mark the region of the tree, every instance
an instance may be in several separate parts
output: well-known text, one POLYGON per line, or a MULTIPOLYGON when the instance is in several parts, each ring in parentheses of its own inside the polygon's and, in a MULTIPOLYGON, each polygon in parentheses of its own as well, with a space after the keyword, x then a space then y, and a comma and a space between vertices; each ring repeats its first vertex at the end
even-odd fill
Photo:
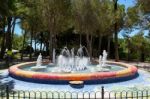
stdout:
POLYGON ((3 17, 2 28, 1 34, 2 33, 1 35, 2 39, 1 44, 1 48, 0 59, 3 59, 5 53, 6 45, 5 47, 6 43, 6 39, 4 38, 6 38, 5 31, 6 19, 7 18, 3 17))
POLYGON ((42 2, 42 6, 41 4, 43 11, 42 9, 43 14, 42 12, 43 17, 41 17, 45 20, 43 20, 46 25, 46 29, 48 30, 49 34, 49 54, 51 59, 52 57, 52 51, 54 44, 55 46, 55 41, 53 44, 52 42, 57 40, 54 39, 57 34, 63 32, 68 27, 69 19, 71 12, 70 14, 71 8, 70 9, 71 5, 71 1, 69 0, 46 0, 42 2))
POLYGON ((114 18, 115 22, 114 23, 114 35, 115 49, 115 61, 119 61, 118 45, 118 32, 122 29, 123 25, 123 21, 124 23, 123 19, 125 14, 125 10, 123 5, 118 5, 117 2, 119 0, 114 0, 114 15, 115 13, 114 18))
POLYGON ((23 37, 24 36, 15 34, 14 37, 13 44, 12 48, 16 50, 21 50, 22 48, 23 37))
POLYGON ((12 49, 12 44, 14 32, 15 27, 16 23, 16 19, 20 16, 21 16, 22 11, 23 11, 21 7, 18 5, 21 5, 19 0, 0 0, 1 4, 0 11, 0 16, 2 16, 3 26, 3 33, 2 38, 3 36, 2 44, 0 57, 3 58, 5 50, 6 50, 6 48, 10 50, 12 49), (6 25, 7 27, 7 31, 5 31, 6 25))
MULTIPOLYGON (((24 36, 24 41, 23 45, 25 42, 25 38, 28 33, 30 36, 30 45, 32 48, 33 41, 36 41, 36 38, 39 32, 42 31, 43 31, 44 28, 45 30, 43 22, 41 17, 43 16, 41 14, 42 10, 40 4, 41 2, 36 0, 32 0, 28 1, 28 0, 26 1, 22 0, 22 4, 24 4, 23 6, 26 10, 25 9, 25 13, 23 13, 23 17, 21 23, 23 27, 22 27, 24 30, 25 31, 24 36)), ((32 57, 32 49, 30 49, 30 60, 32 57)))
POLYGON ((26 30, 29 30, 29 26, 27 21, 22 19, 21 23, 21 27, 24 31, 25 32, 21 31, 24 33, 22 34, 23 36, 22 46, 21 51, 22 49, 21 56, 21 60, 23 60, 23 56, 26 42, 27 34, 28 31, 26 30))
POLYGON ((148 40, 144 37, 144 34, 141 30, 140 32, 131 38, 131 49, 133 53, 134 51, 137 55, 137 59, 143 62, 145 61, 145 57, 147 53, 148 55, 149 50, 149 46, 150 44, 148 40))
POLYGON ((109 56, 110 46, 110 39, 113 33, 112 28, 112 27, 114 23, 114 17, 111 16, 114 16, 113 3, 109 0, 103 0, 99 3, 97 4, 99 4, 98 7, 98 20, 99 18, 98 22, 99 22, 97 35, 99 36, 99 42, 98 51, 102 52, 101 51, 101 47, 102 39, 103 36, 107 36, 108 37, 108 41, 107 50, 109 56))
POLYGON ((137 12, 137 7, 129 7, 127 10, 126 16, 125 17, 124 30, 124 34, 123 35, 126 41, 128 50, 127 53, 127 59, 129 62, 130 58, 130 45, 131 47, 130 40, 130 36, 131 32, 135 29, 133 28, 136 27, 138 23, 139 17, 137 13, 138 11, 137 12))
POLYGON ((12 44, 11 29, 12 26, 11 25, 12 19, 12 15, 13 17, 15 10, 16 12, 16 8, 15 5, 17 1, 15 0, 5 0, 7 1, 2 0, 0 1, 2 4, 1 3, 2 6, 0 8, 0 15, 2 16, 3 20, 3 38, 1 50, 1 58, 3 58, 6 47, 9 51, 10 50, 12 49, 12 44), (7 30, 5 34, 5 27, 7 24, 7 30))
POLYGON ((87 47, 90 55, 90 59, 92 56, 92 46, 93 34, 96 33, 97 29, 98 31, 98 16, 97 18, 98 14, 96 8, 97 8, 97 4, 95 4, 99 1, 97 0, 73 0, 73 13, 74 23, 75 29, 77 32, 85 34, 86 36, 87 47))
POLYGON ((150 5, 150 0, 136 0, 137 2, 136 6, 140 7, 140 8, 144 13, 145 14, 150 12, 150 8, 149 3, 150 5))
POLYGON ((142 15, 141 14, 142 19, 141 17, 139 22, 142 27, 140 28, 143 28, 144 31, 144 29, 149 31, 148 36, 150 35, 150 19, 149 15, 150 11, 150 6, 149 5, 150 1, 148 0, 137 0, 137 4, 135 5, 139 8, 139 12, 140 11, 142 15))

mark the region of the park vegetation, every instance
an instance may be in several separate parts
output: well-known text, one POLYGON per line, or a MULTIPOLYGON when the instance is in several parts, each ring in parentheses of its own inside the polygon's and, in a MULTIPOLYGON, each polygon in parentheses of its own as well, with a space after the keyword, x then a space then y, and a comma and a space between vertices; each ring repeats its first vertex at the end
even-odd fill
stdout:
POLYGON ((80 44, 86 46, 88 50, 90 57, 97 57, 101 54, 103 49, 107 50, 109 57, 119 61, 119 58, 127 60, 150 61, 150 32, 149 34, 150 26, 150 19, 149 15, 150 9, 149 4, 149 0, 135 0, 136 4, 132 7, 125 9, 125 6, 117 3, 117 0, 0 0, 0 59, 4 59, 6 49, 10 50, 15 49, 21 52, 20 58, 23 59, 23 55, 27 53, 29 54, 29 58, 32 59, 33 55, 37 56, 40 52, 45 56, 49 56, 50 60, 52 57, 52 52, 54 47, 59 54, 60 49, 66 46, 70 48, 74 47, 75 49, 79 48, 80 44), (17 24, 19 24, 22 30, 22 35, 17 35, 14 30, 17 24), (118 38, 118 33, 123 30, 123 38, 118 38), (133 30, 140 30, 136 35, 131 36, 133 30), (145 37, 144 32, 145 30, 149 32, 145 37))

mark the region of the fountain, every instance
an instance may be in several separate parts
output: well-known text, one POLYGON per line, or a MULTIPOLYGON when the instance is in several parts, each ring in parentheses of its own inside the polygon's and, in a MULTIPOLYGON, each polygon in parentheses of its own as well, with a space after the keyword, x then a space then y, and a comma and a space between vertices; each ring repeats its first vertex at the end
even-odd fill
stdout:
POLYGON ((77 52, 77 56, 75 56, 74 52, 74 48, 71 49, 71 54, 68 48, 66 47, 63 48, 60 55, 59 55, 57 60, 57 64, 59 67, 52 72, 66 72, 70 73, 68 72, 80 71, 85 70, 87 65, 88 65, 89 61, 89 58, 84 56, 83 49, 85 47, 80 46, 80 47, 77 52))
POLYGON ((106 50, 103 50, 103 55, 100 55, 99 58, 99 64, 97 66, 98 71, 103 71, 104 72, 109 71, 111 67, 110 66, 106 64, 107 60, 107 54, 106 50))
POLYGON ((80 84, 87 84, 104 83, 108 83, 118 81, 122 81, 132 79, 136 77, 137 77, 137 68, 134 66, 127 64, 119 62, 111 62, 107 61, 107 52, 104 50, 102 55, 99 56, 99 60, 95 63, 91 62, 89 57, 88 52, 85 46, 80 45, 80 46, 76 53, 73 47, 70 51, 67 47, 63 48, 60 54, 56 59, 55 56, 56 58, 55 48, 53 51, 53 63, 47 64, 50 62, 43 62, 45 66, 42 66, 42 55, 40 54, 37 59, 37 62, 29 62, 16 65, 9 68, 9 75, 14 78, 21 80, 30 81, 30 82, 43 83, 58 84, 75 83, 75 85, 80 82, 80 84))
POLYGON ((36 66, 30 68, 35 71, 37 70, 41 70, 46 69, 46 66, 42 66, 42 57, 41 53, 40 53, 37 59, 36 66))
POLYGON ((102 61, 102 67, 107 66, 106 63, 107 58, 107 54, 106 50, 103 50, 103 55, 101 63, 102 61))

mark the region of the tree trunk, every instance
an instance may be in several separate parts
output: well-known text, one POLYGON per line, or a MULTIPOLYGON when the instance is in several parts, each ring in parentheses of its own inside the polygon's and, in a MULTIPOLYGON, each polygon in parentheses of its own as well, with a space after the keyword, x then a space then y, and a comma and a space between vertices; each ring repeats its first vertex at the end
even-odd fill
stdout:
POLYGON ((53 40, 53 48, 57 48, 57 42, 56 35, 54 35, 53 40))
POLYGON ((25 43, 26 38, 25 40, 26 36, 27 33, 25 29, 24 37, 23 37, 22 50, 21 56, 21 60, 23 60, 23 56, 25 43))
POLYGON ((110 49, 110 40, 111 42, 110 38, 111 39, 109 35, 108 37, 107 50, 108 57, 109 59, 110 49))
POLYGON ((8 17, 7 19, 8 23, 8 26, 6 36, 6 47, 8 50, 12 50, 12 43, 11 30, 11 25, 12 17, 8 17))
POLYGON ((118 39, 117 26, 117 21, 115 24, 115 36, 114 34, 115 38, 114 36, 115 40, 115 60, 116 62, 119 61, 118 46, 118 39))
POLYGON ((14 34, 14 30, 16 25, 16 19, 18 18, 15 17, 12 24, 12 29, 11 33, 12 41, 13 41, 14 34))
POLYGON ((43 33, 41 31, 40 36, 40 53, 42 53, 42 49, 43 39, 43 33))
POLYGON ((34 48, 35 52, 34 52, 36 56, 37 50, 37 45, 36 47, 37 42, 36 37, 35 35, 34 41, 35 43, 34 48))
POLYGON ((6 48, 8 49, 7 52, 6 62, 6 66, 9 67, 10 65, 11 62, 12 64, 12 42, 11 31, 11 27, 12 17, 7 17, 7 20, 8 24, 6 25, 8 25, 7 29, 6 38, 6 48))
MULTIPOLYGON (((143 62, 145 61, 145 56, 144 49, 143 46, 140 50, 140 61, 143 62)), ((144 45, 144 44, 143 43, 143 45, 144 45)))
POLYGON ((46 54, 49 55, 49 43, 47 42, 45 43, 46 47, 46 54))
POLYGON ((6 36, 5 32, 5 28, 6 20, 5 22, 6 19, 4 17, 3 28, 3 32, 2 37, 1 48, 0 59, 3 59, 4 57, 5 52, 6 48, 6 38, 5 34, 6 36))
POLYGON ((53 50, 52 45, 52 34, 50 32, 49 39, 50 37, 49 42, 49 52, 50 60, 52 60, 52 48, 53 50))
POLYGON ((127 38, 128 46, 127 59, 129 62, 130 58, 130 43, 129 38, 127 38))
POLYGON ((92 36, 88 34, 86 35, 87 47, 89 52, 89 56, 91 60, 92 58, 92 36))
POLYGON ((141 52, 141 62, 144 62, 145 60, 145 56, 144 52, 141 52))
MULTIPOLYGON (((99 38, 98 51, 98 55, 100 55, 101 53, 101 48, 102 40, 102 36, 100 34, 99 38)), ((99 57, 100 56, 98 56, 98 57, 99 57)))
MULTIPOLYGON (((114 28, 115 34, 114 33, 115 37, 114 38, 116 39, 114 40, 115 42, 115 61, 119 61, 118 47, 118 39, 117 26, 117 22, 115 22, 115 24, 114 28)), ((115 16, 116 18, 117 8, 118 10, 118 5, 117 4, 118 0, 115 0, 114 3, 114 10, 115 16)), ((115 18, 115 20, 116 20, 116 19, 115 18)))
POLYGON ((42 53, 42 40, 40 43, 40 53, 42 53))
POLYGON ((33 38, 33 30, 32 28, 31 32, 30 45, 30 56, 29 54, 30 61, 32 58, 32 50, 33 52, 32 48, 33 38))
POLYGON ((79 42, 80 40, 80 45, 82 45, 82 36, 80 32, 80 36, 79 34, 80 38, 80 39, 79 42))
POLYGON ((3 59, 4 57, 5 52, 6 48, 5 43, 5 33, 2 34, 2 39, 1 48, 0 59, 3 59))

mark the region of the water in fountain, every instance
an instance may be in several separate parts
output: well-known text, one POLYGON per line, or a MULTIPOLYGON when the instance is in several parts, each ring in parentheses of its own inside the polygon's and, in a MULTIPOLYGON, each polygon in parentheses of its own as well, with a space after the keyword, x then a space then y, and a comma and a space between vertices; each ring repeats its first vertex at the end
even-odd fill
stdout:
POLYGON ((99 58, 99 64, 97 65, 98 69, 98 71, 109 71, 110 68, 106 63, 107 59, 107 54, 106 50, 103 50, 103 55, 100 55, 99 58), (108 66, 109 68, 107 68, 108 66))
POLYGON ((99 62, 98 67, 100 67, 101 69, 102 65, 102 55, 100 55, 99 58, 99 62))
POLYGON ((74 54, 74 48, 72 48, 71 51, 71 56, 73 59, 75 55, 74 54))
POLYGON ((102 67, 106 66, 107 54, 106 50, 103 50, 103 55, 101 63, 102 61, 102 67))
POLYGON ((81 44, 80 47, 77 52, 77 56, 82 57, 83 57, 83 53, 84 55, 83 50, 83 46, 81 44))
POLYGON ((75 56, 74 52, 74 48, 71 49, 71 54, 68 48, 66 47, 63 48, 60 55, 59 55, 57 60, 57 64, 59 67, 59 71, 64 72, 69 72, 78 71, 85 70, 87 65, 90 63, 89 60, 89 58, 87 57, 85 57, 83 49, 85 49, 85 47, 81 46, 80 47, 77 52, 77 56, 75 56))
POLYGON ((42 66, 42 57, 41 53, 40 53, 37 59, 36 66, 39 67, 37 66, 42 66))
POLYGON ((46 68, 46 66, 42 66, 42 57, 41 53, 40 53, 37 59, 36 66, 35 66, 30 69, 35 70, 47 69, 46 68))

